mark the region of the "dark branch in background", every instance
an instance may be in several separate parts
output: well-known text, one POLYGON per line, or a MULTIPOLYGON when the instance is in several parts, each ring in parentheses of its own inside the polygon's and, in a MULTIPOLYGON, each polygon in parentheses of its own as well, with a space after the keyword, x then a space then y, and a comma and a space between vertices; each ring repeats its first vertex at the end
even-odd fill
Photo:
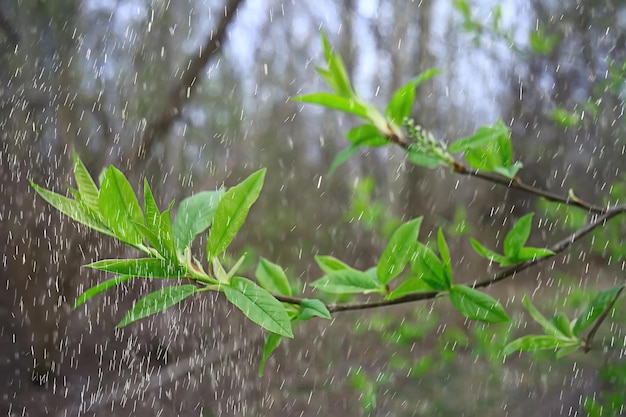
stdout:
POLYGON ((211 30, 206 42, 198 49, 188 61, 187 69, 183 74, 180 80, 171 90, 167 96, 161 113, 150 119, 139 142, 137 149, 133 149, 131 154, 125 159, 131 167, 135 162, 145 157, 158 137, 169 130, 174 123, 181 115, 182 107, 190 98, 195 86, 199 84, 198 80, 201 76, 201 72, 211 58, 221 50, 228 26, 232 22, 238 8, 245 0, 229 0, 224 7, 224 15, 215 29, 211 30))
POLYGON ((616 293, 611 302, 597 319, 588 334, 582 338, 583 343, 581 347, 584 353, 588 353, 591 349, 594 337, 598 330, 600 326, 606 318, 610 312, 624 289, 623 285, 616 293))
MULTIPOLYGON (((604 214, 595 218, 594 220, 549 248, 555 255, 548 256, 521 263, 501 271, 486 279, 476 282, 471 286, 474 288, 484 288, 503 280, 512 277, 523 270, 552 258, 557 254, 564 251, 575 242, 582 238, 596 228, 603 225, 612 218, 620 214, 626 213, 626 204, 612 207, 604 214)), ((438 291, 429 291, 410 294, 395 299, 363 302, 336 304, 330 304, 326 306, 331 313, 335 312, 359 310, 382 307, 424 300, 433 299, 443 294, 438 291)), ((280 301, 293 304, 301 304, 302 299, 293 297, 289 297, 275 294, 274 297, 280 301)), ((602 315, 596 323, 600 323, 603 320, 602 315)), ((588 337, 593 337, 592 333, 588 337)))
MULTIPOLYGON (((519 177, 515 177, 513 180, 500 176, 472 169, 455 160, 453 166, 453 171, 458 174, 475 177, 492 183, 504 186, 508 188, 520 190, 533 195, 541 197, 549 201, 561 203, 581 208, 596 214, 602 214, 608 211, 606 208, 601 207, 585 202, 577 197, 559 195, 532 186, 524 183, 519 177)), ((387 135, 387 139, 391 142, 396 144, 407 151, 411 145, 407 140, 392 133, 387 135)))
POLYGON ((20 39, 19 34, 13 27, 8 19, 1 10, 0 13, 0 28, 4 33, 7 40, 10 46, 14 47, 18 45, 19 39, 20 39))

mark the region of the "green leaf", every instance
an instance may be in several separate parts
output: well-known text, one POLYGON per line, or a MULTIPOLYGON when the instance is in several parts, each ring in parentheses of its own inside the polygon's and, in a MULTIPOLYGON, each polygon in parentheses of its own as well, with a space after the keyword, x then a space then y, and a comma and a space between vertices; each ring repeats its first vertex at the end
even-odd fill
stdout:
POLYGON ((555 34, 553 35, 546 35, 545 31, 540 29, 532 31, 530 34, 530 43, 531 49, 534 53, 541 54, 549 54, 559 42, 559 36, 555 34))
POLYGON ((142 243, 143 239, 141 234, 135 226, 136 223, 143 224, 144 220, 138 201, 129 182, 125 177, 117 168, 110 166, 107 170, 100 190, 98 204, 103 220, 106 224, 115 234, 121 241, 134 245, 138 245, 142 243))
POLYGON ((570 321, 566 315, 562 312, 558 312, 552 319, 551 321, 555 328, 566 338, 576 338, 572 330, 572 325, 570 321))
POLYGON ((451 259, 449 249, 444 237, 443 232, 440 227, 438 230, 438 247, 442 262, 444 274, 447 282, 447 287, 450 287, 452 284, 452 270, 451 259))
POLYGON ((273 352, 280 344, 284 336, 271 332, 270 331, 267 335, 263 348, 261 360, 260 360, 258 376, 261 377, 263 376, 264 367, 266 362, 269 358, 273 352))
POLYGON ((550 321, 546 319, 543 315, 532 303, 528 297, 525 294, 523 298, 523 303, 533 319, 542 326, 543 331, 549 336, 564 339, 562 338, 567 337, 550 321))
POLYGON ((196 285, 181 285, 179 286, 173 286, 162 288, 149 294, 134 304, 134 306, 127 313, 120 323, 115 328, 121 328, 133 322, 162 311, 178 303, 198 291, 196 285))
POLYGON ((555 351, 560 348, 567 346, 574 346, 577 342, 570 340, 564 340, 564 339, 552 336, 534 335, 529 335, 515 340, 506 345, 503 350, 503 355, 506 356, 516 351, 528 351, 551 350, 555 351))
POLYGON ((493 323, 509 321, 508 316, 499 302, 490 296, 484 293, 464 285, 455 285, 451 287, 449 296, 452 303, 461 314, 470 319, 493 323))
POLYGON ((74 174, 75 178, 81 198, 81 202, 97 217, 99 213, 98 198, 99 191, 87 169, 79 157, 75 150, 73 150, 74 168, 74 174))
POLYGON ((321 105, 325 107, 342 111, 365 118, 367 117, 367 107, 355 99, 343 97, 339 95, 330 93, 321 92, 298 96, 291 98, 295 101, 321 105))
POLYGON ((341 151, 337 154, 333 160, 329 169, 329 176, 333 175, 337 168, 349 160, 354 154, 358 153, 360 146, 354 144, 349 147, 341 151))
POLYGON ((128 275, 123 275, 108 280, 97 285, 93 287, 84 292, 79 296, 75 302, 74 309, 78 308, 81 305, 95 296, 107 290, 108 289, 118 285, 135 277, 128 275))
POLYGON ((112 231, 108 229, 106 225, 96 218, 89 212, 85 206, 76 201, 59 194, 52 192, 41 187, 29 180, 30 184, 41 197, 52 206, 75 221, 84 225, 103 234, 115 237, 115 235, 112 231))
POLYGON ((140 258, 138 259, 111 259, 98 261, 84 266, 85 267, 122 275, 129 275, 138 277, 153 278, 179 278, 185 275, 184 269, 180 266, 167 261, 153 258, 140 258))
POLYGON ((242 182, 228 190, 219 201, 215 214, 213 224, 209 236, 207 244, 207 258, 210 259, 222 253, 230 244, 235 235, 243 224, 248 214, 249 210, 258 197, 263 185, 266 170, 262 169, 254 173, 242 182))
POLYGON ((504 252, 507 257, 513 259, 517 259, 520 251, 528 239, 530 234, 532 224, 532 220, 534 213, 529 213, 519 219, 507 234, 504 241, 504 252))
POLYGON ((509 136, 509 132, 506 126, 499 120, 492 126, 485 126, 478 128, 475 134, 468 137, 461 138, 450 145, 448 149, 452 153, 456 153, 467 150, 486 146, 487 144, 497 142, 501 136, 509 136))
POLYGON ((196 194, 183 200, 180 204, 172 227, 177 253, 183 253, 185 248, 189 246, 195 237, 210 227, 214 219, 219 202, 225 193, 224 189, 213 191, 205 191, 196 194))
POLYGON ((166 259, 176 261, 177 259, 177 253, 175 247, 170 214, 172 205, 171 204, 169 209, 160 214, 159 211, 147 181, 144 181, 144 199, 145 225, 135 223, 135 226, 138 230, 159 253, 166 259))
POLYGON ((515 162, 513 165, 504 167, 497 166, 493 168, 493 171, 507 178, 512 179, 516 176, 518 172, 523 166, 523 164, 519 162, 515 162))
POLYGON ((238 308, 252 321, 267 330, 286 337, 293 338, 292 330, 290 320, 284 308, 278 300, 265 290, 249 280, 241 277, 233 277, 230 284, 223 287, 225 295, 230 302, 238 308))
POLYGON ((558 348, 556 352, 556 358, 559 359, 572 353, 579 350, 581 346, 581 342, 577 339, 572 339, 571 341, 558 348))
POLYGON ((411 80, 405 85, 395 92, 385 111, 385 115, 389 121, 395 124, 401 124, 405 118, 409 117, 415 100, 415 89, 421 84, 441 72, 435 69, 431 69, 419 75, 411 80))
POLYGON ((576 320, 573 329, 574 334, 578 335, 596 321, 601 314, 606 310, 616 295, 623 287, 623 285, 619 285, 610 289, 600 291, 591 301, 580 316, 576 320))
POLYGON ((515 263, 522 262, 556 254, 554 252, 548 249, 542 248, 526 247, 520 248, 520 251, 515 259, 515 263))
POLYGON ((264 258, 261 258, 255 272, 255 276, 261 287, 271 292, 284 295, 291 296, 292 292, 288 279, 282 267, 264 258))
POLYGON ((420 292, 430 292, 434 289, 428 285, 424 280, 423 277, 411 276, 403 282, 386 297, 388 299, 395 299, 403 296, 409 294, 420 292))
POLYGON ((396 277, 402 272, 409 261, 415 250, 415 246, 423 217, 419 217, 403 224, 393 233, 388 244, 382 254, 377 266, 377 273, 380 283, 384 285, 388 283, 396 277))
POLYGON ((571 112, 563 108, 557 108, 553 110, 548 114, 549 118, 558 124, 563 127, 569 128, 573 128, 578 127, 582 123, 582 119, 581 115, 577 112, 573 111, 571 112))
POLYGON ((465 150, 465 158, 470 166, 478 170, 491 171, 500 166, 499 161, 499 156, 490 148, 471 148, 465 150))
POLYGON ((324 56, 327 64, 327 69, 322 68, 318 68, 318 72, 322 75, 331 88, 337 93, 348 98, 353 95, 353 93, 345 66, 340 55, 334 52, 326 36, 325 32, 322 32, 322 40, 324 52, 324 56))
POLYGON ((146 178, 144 178, 144 213, 145 223, 146 227, 152 231, 156 234, 157 231, 160 227, 160 212, 157 205, 150 187, 148 182, 146 178))
POLYGON ((331 319, 331 315, 328 309, 325 304, 321 301, 316 299, 304 299, 301 303, 301 309, 297 317, 300 320, 306 321, 314 317, 318 317, 326 319, 331 319))
POLYGON ((450 287, 450 282, 446 276, 446 274, 443 263, 432 250, 425 245, 417 241, 416 246, 416 251, 410 260, 412 269, 415 274, 422 279, 433 289, 440 291, 448 290, 450 287))
POLYGON ((446 161, 439 156, 424 152, 423 150, 413 145, 410 145, 406 152, 407 158, 410 162, 417 166, 420 166, 428 168, 432 168, 437 167, 446 163, 446 161))
POLYGON ((317 255, 319 256, 315 256, 315 260, 320 268, 324 273, 329 274, 333 272, 348 269, 352 269, 350 266, 336 258, 331 256, 321 256, 317 255))
POLYGON ((352 269, 345 269, 332 272, 315 281, 311 285, 315 288, 325 292, 339 294, 364 293, 379 292, 384 293, 385 288, 371 275, 364 272, 352 269))
POLYGON ((389 140, 382 135, 377 127, 372 124, 364 124, 351 129, 346 135, 347 139, 352 143, 356 145, 374 147, 384 146, 389 144, 389 140))
POLYGON ((501 265, 507 263, 507 258, 495 252, 488 249, 481 244, 475 239, 471 237, 471 244, 475 251, 481 256, 493 262, 497 262, 501 265))

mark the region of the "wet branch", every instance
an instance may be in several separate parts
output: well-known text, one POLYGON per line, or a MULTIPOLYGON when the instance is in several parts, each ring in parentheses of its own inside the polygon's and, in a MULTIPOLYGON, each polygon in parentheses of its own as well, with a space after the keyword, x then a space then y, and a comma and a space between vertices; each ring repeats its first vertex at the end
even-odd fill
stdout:
MULTIPOLYGON (((525 183, 517 176, 512 180, 505 177, 469 168, 461 162, 454 160, 452 164, 452 169, 456 174, 474 177, 489 182, 525 192, 545 199, 549 201, 556 202, 584 209, 591 213, 600 214, 607 212, 607 209, 584 201, 576 197, 570 195, 566 196, 556 194, 530 185, 525 183)), ((411 144, 404 138, 392 133, 387 135, 387 140, 399 146, 407 152, 411 144)))
POLYGON ((179 81, 170 91, 165 101, 165 105, 160 113, 149 121, 139 141, 138 147, 132 150, 130 155, 125 158, 130 166, 147 155, 159 136, 170 129, 174 122, 180 118, 183 105, 188 102, 195 87, 199 84, 198 80, 201 76, 201 71, 210 60, 214 56, 221 50, 228 27, 233 20, 237 10, 244 0, 229 0, 224 7, 224 13, 222 18, 215 29, 211 30, 205 42, 192 56, 188 61, 187 69, 183 74, 179 81))
MULTIPOLYGON (((598 227, 603 226, 607 221, 616 216, 621 214, 626 213, 626 204, 612 207, 601 216, 596 216, 594 220, 548 248, 555 254, 524 262, 505 269, 495 274, 490 277, 474 283, 471 288, 484 288, 503 280, 514 276, 518 273, 530 267, 552 258, 557 254, 563 252, 575 242, 579 240, 598 227)), ((444 294, 444 292, 438 291, 429 291, 410 294, 391 300, 382 300, 350 303, 332 304, 326 306, 331 313, 335 312, 370 309, 419 301, 433 299, 444 294)), ((280 301, 292 304, 301 304, 302 298, 290 297, 276 294, 273 296, 280 301)), ((605 319, 601 316, 596 323, 600 323, 605 319)), ((593 338, 591 331, 588 337, 593 338)))

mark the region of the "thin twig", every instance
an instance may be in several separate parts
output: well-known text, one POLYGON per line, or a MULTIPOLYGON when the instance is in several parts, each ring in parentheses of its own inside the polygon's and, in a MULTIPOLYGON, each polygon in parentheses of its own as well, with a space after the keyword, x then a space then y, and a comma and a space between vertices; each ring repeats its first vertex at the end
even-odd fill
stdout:
POLYGON ((606 318, 612 309, 617 300, 624 289, 623 285, 616 293, 610 303, 602 313, 597 319, 588 334, 581 339, 583 342, 581 348, 583 352, 588 353, 591 349, 592 344, 595 336, 600 326, 606 318))
MULTIPOLYGON (((460 175, 464 175, 473 177, 510 188, 519 190, 545 199, 549 201, 562 203, 568 205, 585 209, 591 213, 600 214, 607 212, 607 209, 584 201, 578 198, 572 198, 569 196, 563 196, 534 187, 525 183, 518 177, 511 179, 478 170, 471 169, 459 161, 455 160, 451 164, 453 172, 460 175)), ((405 138, 401 138, 394 134, 390 134, 386 136, 389 141, 408 151, 410 144, 405 138)))
MULTIPOLYGON (((548 249, 555 253, 553 255, 537 258, 524 262, 503 270, 486 279, 475 282, 471 288, 485 288, 505 279, 515 276, 518 273, 530 267, 545 261, 564 251, 575 242, 579 240, 596 228, 602 225, 612 218, 618 215, 626 212, 626 204, 613 207, 601 216, 597 216, 594 220, 565 238, 559 241, 548 249)), ((440 291, 429 291, 409 294, 392 300, 382 300, 350 303, 328 304, 327 307, 331 313, 335 312, 359 310, 369 309, 401 304, 418 301, 433 299, 444 294, 440 291)), ((290 297, 276 294, 273 296, 282 302, 301 305, 303 299, 295 297, 290 297)))

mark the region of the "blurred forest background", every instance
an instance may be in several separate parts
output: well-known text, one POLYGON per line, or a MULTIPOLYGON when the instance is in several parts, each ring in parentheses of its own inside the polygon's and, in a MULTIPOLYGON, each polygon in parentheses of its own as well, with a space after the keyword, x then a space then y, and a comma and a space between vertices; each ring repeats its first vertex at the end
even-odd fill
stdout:
MULTIPOLYGON (((441 140, 452 141, 500 118, 512 126, 515 154, 525 165, 520 175, 526 182, 564 194, 572 187, 580 197, 598 204, 624 170, 624 64, 626 56, 626 2, 598 0, 470 2, 444 0, 401 1, 143 0, 0 0, 0 245, 2 282, 0 286, 0 413, 17 416, 124 415, 265 415, 495 415, 576 415, 583 397, 608 389, 597 373, 610 354, 598 352, 553 364, 534 358, 489 361, 488 347, 496 344, 488 328, 468 326, 458 315, 432 304, 393 307, 382 312, 337 314, 332 323, 319 320, 304 324, 268 364, 265 377, 256 377, 263 333, 216 298, 197 299, 118 331, 113 328, 134 300, 160 283, 136 282, 70 311, 77 295, 104 277, 79 266, 121 253, 116 243, 76 226, 36 198, 28 179, 61 193, 70 181, 74 148, 94 175, 113 163, 130 177, 136 190, 147 177, 161 205, 199 191, 233 185, 260 167, 268 167, 265 187, 236 243, 252 269, 259 255, 282 264, 303 287, 318 276, 313 255, 331 254, 362 268, 373 264, 382 250, 390 222, 425 215, 426 231, 442 225, 453 235, 458 281, 469 282, 484 275, 489 266, 471 254, 466 233, 494 246, 501 228, 529 210, 541 210, 528 196, 438 170, 430 171, 407 166, 402 150, 389 148, 362 153, 328 176, 333 157, 348 144, 343 135, 357 122, 341 114, 290 101, 291 96, 324 89, 314 67, 322 62, 320 27, 343 57, 359 94, 383 107, 393 91, 424 70, 438 67, 443 73, 418 88, 414 119, 441 140), (472 344, 486 351, 478 358, 472 344)), ((504 301, 519 301, 522 292, 544 293, 547 301, 573 290, 560 282, 567 275, 580 288, 615 279, 622 272, 619 262, 607 263, 607 253, 590 254, 590 242, 579 245, 544 270, 534 269, 492 291, 504 301)), ((564 236, 559 222, 545 218, 535 243, 546 244, 564 236)), ((614 339, 623 339, 623 330, 611 329, 614 339)))

